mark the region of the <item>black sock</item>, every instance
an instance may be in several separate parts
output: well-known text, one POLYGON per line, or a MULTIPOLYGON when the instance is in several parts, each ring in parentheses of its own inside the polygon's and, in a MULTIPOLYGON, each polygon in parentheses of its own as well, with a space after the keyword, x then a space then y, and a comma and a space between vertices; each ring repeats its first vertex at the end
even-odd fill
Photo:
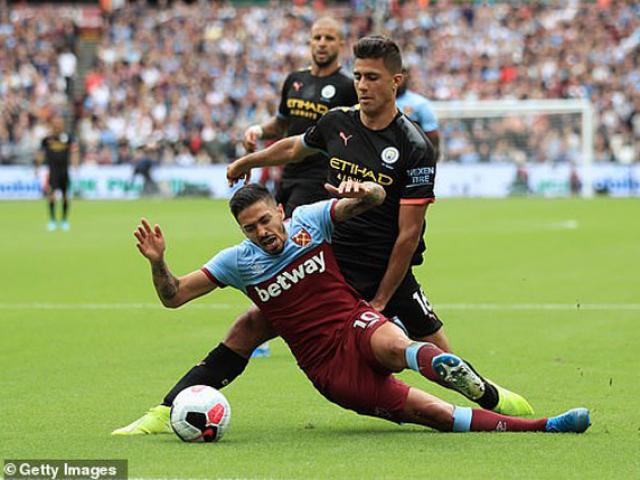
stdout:
POLYGON ((499 395, 497 390, 495 386, 485 380, 475 369, 468 360, 464 360, 467 365, 484 381, 485 391, 482 397, 475 401, 479 405, 484 409, 491 410, 497 406, 499 399, 499 395))
POLYGON ((485 392, 481 398, 477 400, 478 405, 487 410, 491 410, 497 406, 499 399, 498 391, 495 386, 490 383, 485 381, 485 392))
POLYGON ((48 203, 49 210, 49 214, 50 220, 55 222, 55 201, 51 200, 48 203))
POLYGON ((207 385, 217 389, 221 389, 230 383, 238 376, 242 373, 248 364, 248 360, 227 347, 221 342, 217 347, 210 352, 205 359, 186 373, 177 383, 165 397, 162 404, 166 406, 171 406, 176 396, 185 388, 196 385, 207 385))
POLYGON ((67 198, 63 198, 62 209, 62 219, 63 221, 67 219, 68 209, 68 200, 67 198))

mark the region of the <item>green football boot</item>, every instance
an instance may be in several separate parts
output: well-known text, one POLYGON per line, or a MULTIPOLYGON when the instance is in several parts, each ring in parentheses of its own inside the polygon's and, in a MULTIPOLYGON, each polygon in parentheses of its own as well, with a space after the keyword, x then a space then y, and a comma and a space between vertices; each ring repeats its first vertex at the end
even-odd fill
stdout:
POLYGON ((511 416, 525 416, 534 414, 533 408, 525 398, 518 394, 510 391, 494 383, 489 381, 497 390, 499 398, 498 403, 493 409, 494 412, 511 416))
POLYGON ((115 430, 110 434, 115 435, 138 435, 157 434, 172 433, 172 429, 170 425, 170 406, 159 405, 150 409, 145 415, 126 426, 115 430))

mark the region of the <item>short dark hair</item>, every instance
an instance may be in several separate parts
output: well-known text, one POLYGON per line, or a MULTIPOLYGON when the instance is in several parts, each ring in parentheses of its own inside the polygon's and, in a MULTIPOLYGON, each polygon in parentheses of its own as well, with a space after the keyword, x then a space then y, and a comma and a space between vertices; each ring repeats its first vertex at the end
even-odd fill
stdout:
POLYGON ((275 204, 275 200, 271 193, 262 185, 251 183, 243 186, 234 193, 229 202, 229 206, 232 213, 236 219, 243 210, 256 203, 264 200, 268 202, 270 201, 275 204))
POLYGON ((361 38, 353 47, 353 53, 356 59, 367 59, 371 58, 375 59, 382 58, 387 69, 394 74, 402 72, 402 58, 400 50, 397 44, 391 39, 387 37, 379 35, 374 35, 361 38))

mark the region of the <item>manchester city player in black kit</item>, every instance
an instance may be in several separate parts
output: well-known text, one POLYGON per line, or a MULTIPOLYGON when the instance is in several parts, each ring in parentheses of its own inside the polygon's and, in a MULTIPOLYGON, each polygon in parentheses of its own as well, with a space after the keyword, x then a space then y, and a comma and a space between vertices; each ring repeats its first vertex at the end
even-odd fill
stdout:
MULTIPOLYGON (((339 53, 344 43, 338 22, 331 17, 323 17, 312 25, 310 45, 313 64, 308 68, 289 74, 284 82, 277 116, 263 124, 250 126, 245 133, 244 145, 248 152, 255 151, 257 139, 270 140, 302 134, 332 108, 339 106, 352 106, 358 102, 352 79, 342 71, 339 61, 339 53)), ((301 163, 286 165, 276 195, 276 200, 284 206, 287 218, 297 206, 316 202, 328 198, 328 193, 323 187, 327 174, 327 157, 320 153, 316 153, 301 163)))
POLYGON ((74 167, 78 165, 78 147, 73 137, 64 132, 64 121, 62 117, 56 115, 51 122, 52 132, 42 140, 40 150, 36 156, 36 174, 40 165, 45 162, 49 169, 47 181, 45 185, 45 192, 47 196, 49 212, 49 221, 47 227, 49 231, 54 231, 59 225, 62 230, 69 230, 68 213, 69 206, 68 191, 70 182, 69 173, 70 161, 74 167), (62 210, 60 223, 56 223, 55 208, 55 193, 58 189, 62 194, 62 210))
MULTIPOLYGON (((436 160, 433 147, 419 127, 398 111, 395 103, 396 91, 402 79, 402 62, 399 49, 393 41, 384 37, 365 37, 354 46, 355 63, 354 77, 359 103, 355 108, 338 108, 329 112, 304 134, 283 139, 264 150, 247 155, 231 164, 227 172, 230 184, 247 177, 253 167, 280 165, 304 161, 306 157, 322 151, 329 160, 329 182, 336 187, 344 179, 376 182, 384 187, 387 195, 384 203, 358 218, 335 227, 332 244, 342 272, 349 283, 373 306, 405 327, 412 339, 436 344, 443 350, 448 350, 448 342, 439 319, 433 311, 411 271, 411 267, 422 262, 424 221, 427 206, 435 200, 433 190, 436 171, 436 160)), ((486 382, 480 395, 473 399, 484 408, 511 415, 526 415, 534 412, 524 398, 490 382, 486 382)), ((266 321, 258 311, 248 321, 236 323, 222 345, 232 342, 234 351, 249 351, 274 335, 266 321)), ((199 366, 201 370, 189 372, 175 388, 201 383, 220 389, 236 377, 229 375, 229 365, 210 355, 199 366)), ((150 423, 150 413, 130 426, 128 433, 159 433, 169 428, 150 423)))

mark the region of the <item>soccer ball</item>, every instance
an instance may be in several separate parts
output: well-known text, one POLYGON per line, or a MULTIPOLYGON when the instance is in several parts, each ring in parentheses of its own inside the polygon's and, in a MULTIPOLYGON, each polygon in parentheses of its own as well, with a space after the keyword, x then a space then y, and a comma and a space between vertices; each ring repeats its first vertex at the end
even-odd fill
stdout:
POLYGON ((223 394, 212 387, 201 385, 197 385, 182 390, 176 397, 171 408, 170 417, 170 422, 173 430, 180 439, 186 442, 215 442, 220 440, 229 426, 231 412, 229 403, 223 394))

